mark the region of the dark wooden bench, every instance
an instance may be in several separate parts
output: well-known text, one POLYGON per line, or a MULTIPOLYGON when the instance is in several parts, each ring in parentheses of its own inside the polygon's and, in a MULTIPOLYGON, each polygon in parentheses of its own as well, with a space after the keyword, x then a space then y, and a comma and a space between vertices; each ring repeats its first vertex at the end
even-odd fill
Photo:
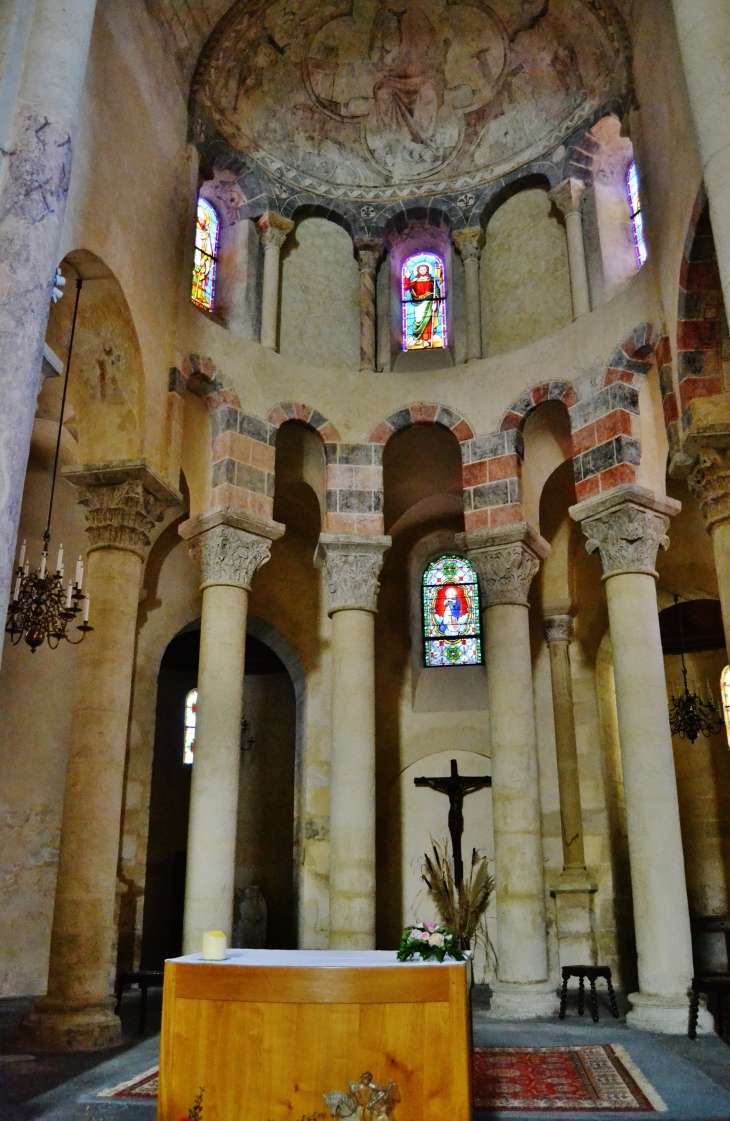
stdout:
POLYGON ((125 989, 137 984, 140 990, 139 1029, 140 1035, 144 1032, 146 1020, 147 996, 148 988, 162 988, 164 974, 160 971, 126 971, 117 973, 115 984, 116 1003, 113 1011, 118 1014, 125 989))
POLYGON ((566 1010, 568 982, 571 977, 579 977, 578 1010, 580 1016, 584 1015, 584 985, 587 977, 590 984, 591 1011, 593 1022, 599 1022, 596 988, 596 981, 598 977, 606 979, 612 1014, 616 1018, 620 1018, 611 979, 611 970, 608 966, 578 965, 562 967, 562 985, 559 1018, 564 1020, 566 1010))

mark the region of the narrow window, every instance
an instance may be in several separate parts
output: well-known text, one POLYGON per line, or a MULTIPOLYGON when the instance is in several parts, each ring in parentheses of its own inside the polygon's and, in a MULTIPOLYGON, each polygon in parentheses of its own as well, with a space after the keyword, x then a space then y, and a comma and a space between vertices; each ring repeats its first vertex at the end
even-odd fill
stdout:
POLYGON ((435 253, 421 252, 410 256, 402 266, 402 350, 412 350, 447 347, 448 341, 445 270, 443 260, 435 253))
POLYGON ((482 664, 478 583, 476 573, 467 559, 454 555, 444 555, 433 561, 425 570, 422 583, 423 597, 424 657, 426 666, 456 666, 482 664))
POLYGON ((197 689, 192 689, 188 693, 185 699, 184 746, 183 747, 183 761, 184 765, 192 765, 194 757, 195 736, 197 709, 197 689))
POLYGON ((644 223, 640 197, 640 182, 636 163, 632 161, 628 169, 626 181, 630 216, 637 263, 637 269, 641 269, 648 256, 644 230, 644 223))
POLYGON ((191 300, 196 306, 211 312, 214 308, 218 252, 219 228, 219 219, 217 213, 207 201, 199 197, 197 207, 194 262, 192 277, 191 300))
POLYGON ((728 744, 730 747, 730 665, 723 670, 721 677, 721 694, 723 713, 728 744))

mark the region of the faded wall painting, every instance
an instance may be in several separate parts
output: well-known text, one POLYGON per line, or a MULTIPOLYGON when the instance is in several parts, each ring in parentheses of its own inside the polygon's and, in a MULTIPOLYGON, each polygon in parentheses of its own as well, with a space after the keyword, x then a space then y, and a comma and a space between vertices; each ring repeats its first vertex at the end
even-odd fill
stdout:
POLYGON ((213 37, 196 82, 198 108, 230 142, 270 173, 294 186, 338 198, 386 198, 475 187, 547 152, 592 111, 624 91, 626 67, 615 13, 606 0, 504 0, 491 6, 471 0, 338 0, 280 0, 236 5, 213 37))

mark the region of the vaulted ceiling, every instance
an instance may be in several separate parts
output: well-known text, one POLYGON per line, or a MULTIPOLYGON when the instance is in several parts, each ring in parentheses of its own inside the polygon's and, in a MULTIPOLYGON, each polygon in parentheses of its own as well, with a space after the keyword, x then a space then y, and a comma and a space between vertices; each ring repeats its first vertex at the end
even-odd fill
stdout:
POLYGON ((189 91, 190 82, 202 48, 218 22, 232 5, 233 0, 146 0, 147 8, 161 29, 167 48, 177 64, 185 95, 189 91))

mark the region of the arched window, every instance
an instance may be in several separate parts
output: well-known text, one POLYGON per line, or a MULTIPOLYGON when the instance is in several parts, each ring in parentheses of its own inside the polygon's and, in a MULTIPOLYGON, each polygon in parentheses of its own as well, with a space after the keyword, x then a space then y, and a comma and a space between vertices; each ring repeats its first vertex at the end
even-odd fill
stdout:
POLYGON ((728 744, 730 747, 730 664, 723 671, 721 677, 721 696, 723 713, 728 744))
POLYGON ((422 583, 423 597, 424 658, 426 667, 482 664, 482 658, 478 582, 473 566, 463 556, 445 555, 433 561, 425 570, 422 583))
POLYGON ((448 341, 445 263, 436 253, 422 252, 411 255, 403 264, 401 275, 402 325, 402 349, 406 351, 447 347, 448 341))
POLYGON ((184 742, 183 751, 183 763, 190 766, 193 762, 194 756, 196 722, 197 710, 197 689, 192 689, 188 693, 185 700, 184 742))
POLYGON ((197 306, 210 312, 214 309, 219 235, 219 218, 212 206, 203 198, 199 196, 197 207, 194 260, 192 277, 191 300, 197 306))
POLYGON ((640 197, 640 181, 636 163, 632 161, 627 172, 626 182, 630 216, 638 270, 642 267, 648 256, 644 230, 644 223, 640 197))

